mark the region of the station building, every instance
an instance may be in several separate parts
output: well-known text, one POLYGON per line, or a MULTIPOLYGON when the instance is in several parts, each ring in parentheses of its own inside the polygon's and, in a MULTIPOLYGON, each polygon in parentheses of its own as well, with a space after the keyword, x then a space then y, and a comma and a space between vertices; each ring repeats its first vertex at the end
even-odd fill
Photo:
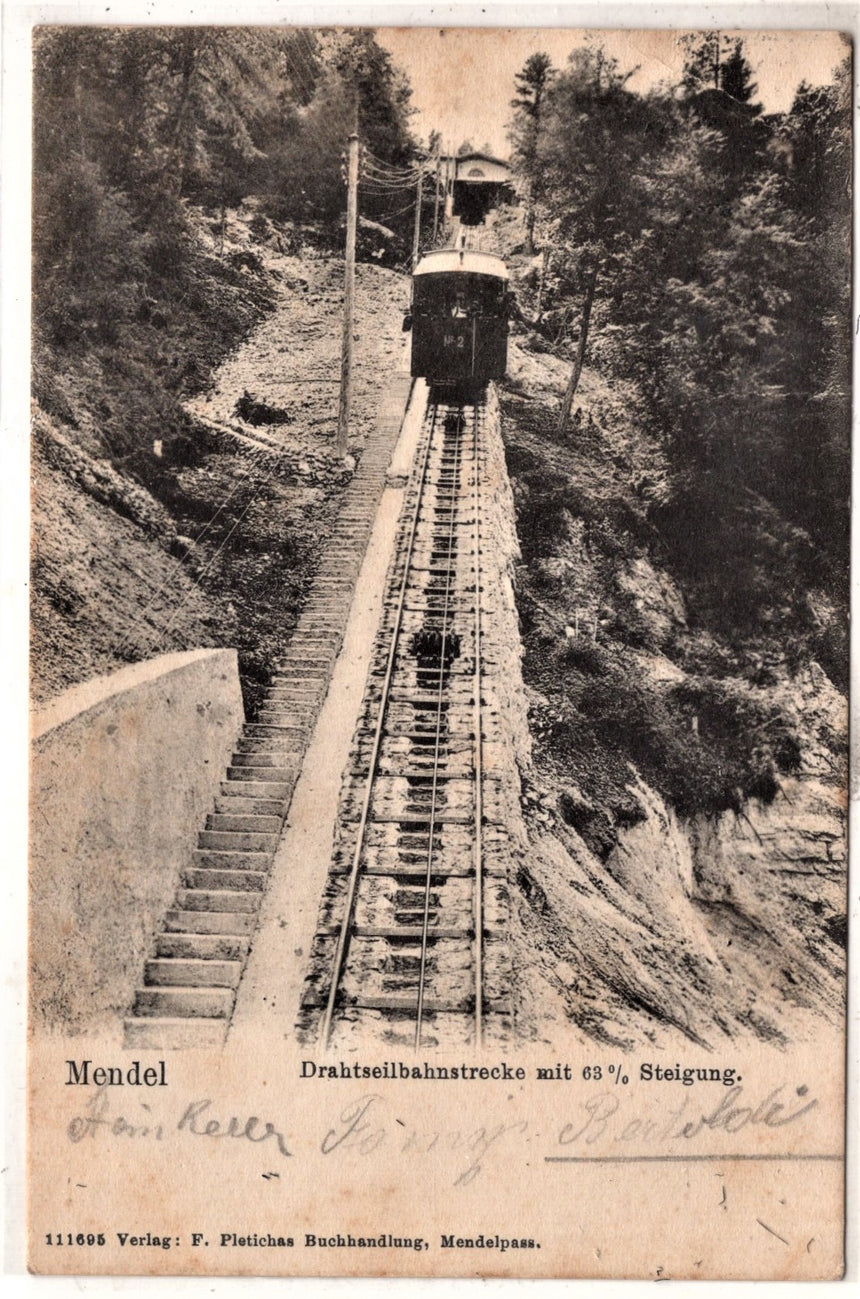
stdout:
POLYGON ((511 180, 511 168, 507 162, 482 152, 471 152, 444 160, 453 171, 453 181, 446 203, 446 217, 459 217, 463 225, 477 225, 482 223, 490 209, 504 203, 513 201, 515 196, 511 180))

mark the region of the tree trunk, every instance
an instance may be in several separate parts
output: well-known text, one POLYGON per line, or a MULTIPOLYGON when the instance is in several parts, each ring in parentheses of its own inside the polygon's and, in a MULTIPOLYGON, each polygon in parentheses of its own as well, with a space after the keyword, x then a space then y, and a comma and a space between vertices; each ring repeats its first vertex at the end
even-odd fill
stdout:
POLYGON ((574 398, 582 372, 590 319, 595 293, 599 264, 595 262, 589 278, 580 321, 580 332, 576 356, 563 401, 559 419, 558 430, 559 435, 563 435, 566 431, 574 398))
POLYGON ((529 176, 526 215, 526 234, 524 251, 527 256, 533 256, 535 252, 534 239, 534 232, 536 220, 537 180, 536 173, 541 123, 541 112, 543 89, 540 85, 535 91, 533 111, 531 137, 528 156, 529 176))
POLYGON ((552 253, 552 250, 548 244, 544 249, 541 265, 540 277, 538 286, 536 310, 536 323, 540 324, 543 315, 544 301, 545 285, 552 253))
POLYGON ((166 160, 161 169, 158 188, 177 197, 181 196, 188 152, 188 142, 184 137, 188 109, 198 66, 199 56, 205 42, 199 42, 195 30, 185 32, 181 60, 181 90, 170 131, 166 160))
POLYGON ((535 213, 534 182, 530 182, 527 204, 525 227, 525 235, 524 254, 527 256, 533 256, 535 251, 534 246, 534 231, 536 215, 535 213))

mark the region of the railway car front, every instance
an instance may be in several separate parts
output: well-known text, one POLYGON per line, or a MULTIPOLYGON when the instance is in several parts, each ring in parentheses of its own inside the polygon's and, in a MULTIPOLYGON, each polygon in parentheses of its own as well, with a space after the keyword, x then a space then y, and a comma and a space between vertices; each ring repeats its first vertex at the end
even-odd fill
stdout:
POLYGON ((493 255, 475 252, 446 250, 426 255, 419 263, 414 274, 411 318, 406 318, 412 329, 412 376, 427 378, 432 387, 457 392, 477 392, 490 380, 502 378, 506 370, 508 321, 508 273, 503 261, 493 255))

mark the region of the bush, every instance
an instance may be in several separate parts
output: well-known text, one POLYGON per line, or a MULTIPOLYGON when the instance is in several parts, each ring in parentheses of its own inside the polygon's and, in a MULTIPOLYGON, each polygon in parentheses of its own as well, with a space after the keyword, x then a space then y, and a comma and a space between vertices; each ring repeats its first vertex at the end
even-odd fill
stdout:
POLYGON ((574 638, 569 640, 559 655, 559 662, 563 668, 576 670, 589 676, 604 676, 611 670, 607 651, 597 643, 581 638, 574 638))
POLYGON ((598 647, 595 656, 577 651, 574 644, 557 655, 568 674, 558 676, 562 692, 559 714, 541 737, 552 762, 575 778, 595 806, 561 809, 565 818, 586 836, 582 826, 603 843, 606 828, 594 812, 612 810, 612 824, 616 827, 641 819, 641 808, 629 796, 629 762, 682 816, 717 815, 728 810, 741 811, 745 800, 752 797, 768 804, 779 791, 778 773, 797 770, 800 760, 800 744, 789 723, 776 707, 765 705, 742 688, 704 678, 667 688, 631 675, 625 661, 598 647), (693 728, 693 718, 698 717, 698 732, 693 728))

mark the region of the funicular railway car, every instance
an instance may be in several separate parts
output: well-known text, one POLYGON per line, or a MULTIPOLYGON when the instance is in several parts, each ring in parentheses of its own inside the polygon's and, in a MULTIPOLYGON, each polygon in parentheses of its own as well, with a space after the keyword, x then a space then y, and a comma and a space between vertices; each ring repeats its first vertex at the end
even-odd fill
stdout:
POLYGON ((507 341, 510 300, 507 269, 504 262, 495 255, 463 249, 427 253, 417 264, 413 277, 411 313, 404 320, 404 329, 412 329, 411 374, 425 378, 431 386, 462 394, 479 392, 489 380, 503 378, 507 362, 507 341))

